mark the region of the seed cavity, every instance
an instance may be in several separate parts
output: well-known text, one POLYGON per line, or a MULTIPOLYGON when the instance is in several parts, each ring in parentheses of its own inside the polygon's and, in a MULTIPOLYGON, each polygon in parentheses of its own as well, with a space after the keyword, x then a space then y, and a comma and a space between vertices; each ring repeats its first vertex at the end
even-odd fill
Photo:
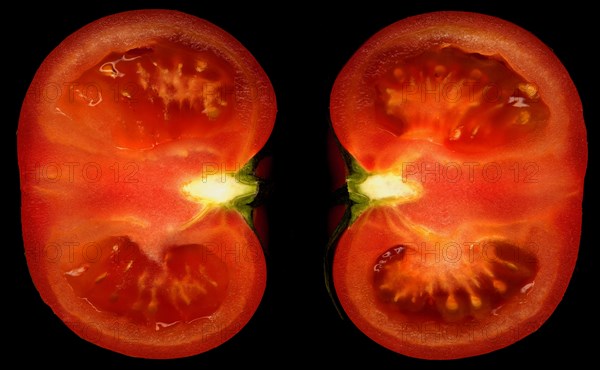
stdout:
POLYGON ((376 84, 378 96, 377 113, 382 118, 376 122, 384 127, 388 132, 411 139, 423 140, 446 145, 457 150, 480 151, 512 141, 548 124, 549 108, 540 98, 539 87, 534 83, 527 81, 515 71, 501 58, 464 52, 454 47, 442 47, 429 50, 419 55, 399 60, 376 84))
POLYGON ((172 68, 153 62, 153 70, 149 70, 139 61, 136 66, 136 74, 140 77, 138 81, 143 90, 150 93, 149 100, 160 100, 164 106, 164 120, 171 119, 170 110, 173 105, 180 110, 187 107, 198 110, 211 120, 218 118, 227 102, 222 82, 213 80, 203 77, 202 73, 208 71, 209 65, 207 61, 199 59, 194 62, 192 73, 188 74, 184 72, 187 66, 182 63, 178 63, 172 68))
POLYGON ((534 280, 538 270, 538 260, 531 254, 514 245, 502 240, 490 240, 478 243, 465 243, 463 251, 464 258, 448 260, 431 258, 431 253, 436 253, 433 248, 419 248, 415 245, 400 244, 390 248, 377 258, 373 268, 375 290, 381 304, 393 307, 393 312, 404 313, 415 313, 440 318, 447 322, 456 322, 471 318, 478 319, 494 313, 498 313, 497 309, 517 296, 526 296, 534 287, 534 280))
POLYGON ((161 261, 150 260, 142 254, 137 245, 126 237, 112 237, 94 244, 98 249, 100 258, 93 263, 86 263, 63 273, 65 278, 79 297, 86 301, 97 310, 126 317, 135 322, 147 324, 158 329, 169 327, 173 323, 190 321, 213 314, 223 302, 227 289, 229 279, 226 265, 213 253, 208 251, 205 246, 195 244, 174 246, 167 249, 161 261), (155 325, 161 323, 169 325, 155 325))

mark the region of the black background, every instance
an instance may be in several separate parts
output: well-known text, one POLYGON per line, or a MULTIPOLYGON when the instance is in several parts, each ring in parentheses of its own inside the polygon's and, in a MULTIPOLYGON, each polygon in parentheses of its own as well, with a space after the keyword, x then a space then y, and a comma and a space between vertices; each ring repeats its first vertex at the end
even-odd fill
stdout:
POLYGON ((583 101, 592 158, 598 112, 596 98, 598 63, 590 51, 596 49, 597 21, 592 19, 593 9, 571 1, 555 6, 522 8, 520 2, 494 1, 478 5, 456 2, 400 2, 365 1, 358 6, 348 5, 323 7, 304 3, 282 2, 272 6, 251 2, 235 5, 228 2, 132 1, 86 1, 71 5, 52 2, 41 7, 29 3, 15 4, 20 10, 4 14, 17 25, 5 31, 4 74, 11 81, 5 94, 10 101, 10 116, 5 123, 7 182, 10 186, 8 227, 3 231, 11 240, 2 247, 9 252, 2 265, 8 276, 0 295, 6 316, 3 325, 9 348, 2 357, 17 359, 22 367, 40 360, 43 365, 70 368, 98 365, 122 368, 227 368, 241 365, 285 368, 291 365, 337 367, 367 365, 369 369, 409 369, 450 365, 461 369, 503 367, 529 364, 539 367, 565 359, 577 362, 596 357, 591 346, 598 343, 598 306, 593 300, 598 279, 592 270, 594 265, 590 215, 593 186, 588 171, 581 250, 574 276, 563 301, 553 315, 541 329, 516 344, 490 354, 468 359, 445 362, 415 360, 389 351, 372 342, 350 323, 339 318, 324 288, 321 266, 324 247, 327 241, 326 222, 329 192, 326 153, 329 93, 337 74, 348 59, 371 35, 388 25, 407 16, 435 10, 464 10, 481 12, 509 20, 532 32, 553 49, 571 74, 583 101), (210 21, 233 35, 255 56, 272 81, 278 99, 278 115, 271 143, 271 151, 275 158, 273 174, 274 188, 269 204, 271 219, 271 241, 267 257, 268 283, 264 299, 250 323, 234 338, 214 350, 191 358, 155 361, 131 358, 102 349, 80 339, 63 325, 41 300, 28 274, 20 232, 18 169, 16 163, 15 139, 20 105, 36 70, 47 54, 71 33, 100 17, 121 11, 141 8, 167 8, 180 10, 210 21))

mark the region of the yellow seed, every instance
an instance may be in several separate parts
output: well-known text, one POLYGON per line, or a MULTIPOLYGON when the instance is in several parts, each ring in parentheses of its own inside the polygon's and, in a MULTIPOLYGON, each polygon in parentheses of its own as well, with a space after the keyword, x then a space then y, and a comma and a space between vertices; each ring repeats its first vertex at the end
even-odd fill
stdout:
POLYGON ((516 265, 513 263, 507 261, 503 261, 503 264, 508 268, 513 271, 517 271, 518 269, 517 265, 516 265))
POLYGON ((529 123, 531 116, 530 112, 525 110, 521 110, 515 120, 515 124, 520 125, 525 125, 525 124, 529 123))
POLYGON ((471 277, 471 282, 476 288, 480 288, 481 286, 480 282, 477 278, 473 277, 472 279, 471 277))
POLYGON ((458 310, 458 303, 456 299, 453 294, 450 294, 447 299, 445 304, 446 308, 450 311, 454 311, 458 310))
POLYGON ((518 90, 522 92, 529 98, 533 98, 537 95, 538 91, 538 89, 536 85, 529 83, 519 83, 517 86, 518 90))
POLYGON ((102 282, 107 276, 107 272, 104 272, 104 273, 98 276, 95 280, 95 282, 96 284, 102 282))
POLYGON ((507 290, 507 284, 500 280, 494 279, 492 283, 495 290, 501 294, 504 294, 507 290))
POLYGON ((482 303, 481 298, 475 295, 471 294, 470 297, 470 301, 473 308, 478 309, 482 306, 482 303))
POLYGON ((462 126, 456 128, 450 133, 449 140, 453 141, 456 140, 457 140, 461 137, 462 133, 462 126))
POLYGON ((130 260, 127 265, 125 269, 125 272, 129 271, 131 268, 133 264, 133 260, 130 260))
POLYGON ((494 273, 491 271, 486 267, 484 267, 483 272, 488 276, 492 278, 495 277, 494 273))
POLYGON ((203 72, 207 67, 207 62, 203 60, 197 60, 195 70, 198 72, 203 72))
POLYGON ((404 295, 403 292, 397 292, 394 296, 393 301, 396 303, 403 298, 404 295))
POLYGON ((406 300, 407 298, 411 293, 410 291, 405 288, 400 289, 402 290, 396 291, 396 292, 393 299, 394 302, 397 302, 401 300, 406 300))
POLYGON ((384 283, 380 285, 379 285, 378 289, 382 291, 389 291, 391 290, 391 286, 389 284, 385 283, 384 283))

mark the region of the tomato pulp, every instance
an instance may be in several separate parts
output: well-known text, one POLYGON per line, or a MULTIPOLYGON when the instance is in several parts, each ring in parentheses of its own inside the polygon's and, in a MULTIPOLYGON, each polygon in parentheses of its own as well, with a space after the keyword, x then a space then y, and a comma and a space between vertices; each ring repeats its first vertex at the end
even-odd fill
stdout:
POLYGON ((164 10, 141 10, 115 14, 91 23, 67 38, 47 57, 35 75, 22 107, 18 131, 18 155, 21 178, 23 239, 30 273, 42 298, 75 333, 97 345, 134 357, 171 358, 197 354, 218 346, 236 334, 248 322, 260 303, 266 282, 266 269, 260 238, 255 234, 253 201, 260 190, 256 156, 267 141, 273 127, 276 111, 275 95, 267 75, 249 52, 232 36, 211 23, 183 13, 164 10))
POLYGON ((345 152, 349 200, 345 228, 339 232, 332 262, 333 286, 341 307, 359 329, 376 342, 392 350, 413 357, 432 359, 460 358, 486 353, 510 345, 538 329, 561 301, 573 271, 579 247, 583 185, 587 159, 586 133, 579 96, 565 68, 547 46, 528 32, 511 23, 490 16, 459 12, 436 12, 408 18, 387 27, 368 40, 343 68, 333 87, 330 106, 333 130, 345 152))

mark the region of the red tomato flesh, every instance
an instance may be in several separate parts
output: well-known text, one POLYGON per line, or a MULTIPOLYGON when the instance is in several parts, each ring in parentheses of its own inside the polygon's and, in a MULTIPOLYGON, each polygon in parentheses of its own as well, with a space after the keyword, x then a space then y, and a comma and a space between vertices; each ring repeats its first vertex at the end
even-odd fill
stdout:
POLYGON ((336 136, 354 161, 347 179, 352 215, 348 228, 339 237, 334 254, 332 272, 336 294, 344 311, 360 330, 381 345, 408 356, 431 359, 446 359, 473 356, 504 348, 540 328, 563 297, 576 262, 581 226, 581 208, 587 155, 586 132, 577 91, 560 61, 540 40, 516 26, 496 18, 473 13, 441 12, 412 17, 391 25, 368 40, 338 75, 331 96, 331 119, 336 136))
POLYGON ((91 23, 64 40, 46 59, 35 76, 22 107, 18 136, 19 165, 21 173, 23 239, 30 272, 42 298, 75 333, 95 344, 131 356, 153 358, 184 357, 204 352, 224 343, 244 327, 258 307, 265 288, 266 268, 260 242, 251 225, 253 219, 264 217, 252 213, 249 204, 258 193, 258 180, 250 163, 268 139, 274 124, 276 108, 274 92, 266 75, 252 55, 229 34, 206 21, 176 11, 142 10, 116 14, 91 23))

